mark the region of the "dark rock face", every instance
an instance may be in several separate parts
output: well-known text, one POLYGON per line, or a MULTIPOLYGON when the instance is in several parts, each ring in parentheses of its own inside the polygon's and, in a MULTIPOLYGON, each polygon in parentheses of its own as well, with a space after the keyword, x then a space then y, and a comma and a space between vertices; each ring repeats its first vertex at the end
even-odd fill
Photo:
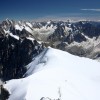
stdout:
POLYGON ((100 35, 100 27, 99 26, 95 26, 89 23, 88 23, 84 25, 82 30, 84 34, 91 38, 96 37, 100 35))
POLYGON ((85 35, 89 37, 90 38, 96 37, 100 36, 100 23, 97 22, 97 25, 95 21, 95 24, 94 22, 90 22, 86 21, 88 22, 78 22, 73 24, 76 28, 77 29, 85 35))
POLYGON ((11 31, 13 35, 18 37, 18 39, 8 34, 6 36, 5 34, 2 30, 2 29, 1 27, 0 36, 0 68, 1 66, 0 71, 1 75, 0 76, 4 81, 7 80, 15 78, 19 78, 23 76, 23 75, 26 71, 25 65, 26 66, 30 61, 31 63, 31 61, 33 57, 34 56, 38 55, 43 49, 43 45, 38 43, 35 39, 31 40, 27 38, 30 34, 24 29, 21 31, 17 30, 13 27, 12 29, 10 26, 10 33, 11 31))
POLYGON ((59 41, 60 40, 61 41, 63 37, 64 39, 65 33, 64 31, 65 27, 66 26, 61 26, 58 22, 57 27, 54 32, 53 34, 48 37, 48 40, 55 41, 59 41))
POLYGON ((6 90, 3 86, 3 85, 0 86, 1 88, 1 93, 0 100, 7 100, 8 99, 10 95, 8 91, 9 90, 6 90))
POLYGON ((87 40, 82 34, 76 33, 78 34, 71 35, 73 34, 69 34, 64 40, 64 42, 67 42, 69 44, 75 41, 76 42, 80 43, 87 40))
POLYGON ((85 41, 86 41, 86 38, 81 34, 77 34, 75 35, 73 40, 80 43, 80 42, 85 41))

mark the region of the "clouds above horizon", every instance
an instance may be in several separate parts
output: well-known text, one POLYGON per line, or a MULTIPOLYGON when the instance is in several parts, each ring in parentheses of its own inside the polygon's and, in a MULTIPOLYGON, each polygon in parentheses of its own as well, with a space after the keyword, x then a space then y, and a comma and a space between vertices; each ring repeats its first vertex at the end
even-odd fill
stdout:
POLYGON ((80 10, 87 11, 91 11, 100 12, 100 9, 82 9, 80 10))

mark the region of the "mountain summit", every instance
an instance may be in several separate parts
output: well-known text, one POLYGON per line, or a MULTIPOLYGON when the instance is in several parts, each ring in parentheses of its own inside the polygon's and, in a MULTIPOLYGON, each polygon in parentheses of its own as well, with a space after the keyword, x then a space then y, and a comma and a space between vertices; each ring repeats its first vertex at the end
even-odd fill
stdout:
POLYGON ((81 58, 77 56, 72 55, 66 52, 58 50, 51 48, 47 48, 43 50, 43 52, 38 55, 35 59, 33 58, 32 62, 27 65, 27 71, 25 75, 25 78, 17 79, 12 80, 7 82, 4 86, 4 88, 8 90, 10 95, 8 99, 9 100, 74 100, 85 100, 83 99, 92 100, 99 100, 100 98, 100 94, 99 96, 100 90, 100 83, 99 85, 100 79, 100 63, 96 61, 91 60, 87 58, 81 58))

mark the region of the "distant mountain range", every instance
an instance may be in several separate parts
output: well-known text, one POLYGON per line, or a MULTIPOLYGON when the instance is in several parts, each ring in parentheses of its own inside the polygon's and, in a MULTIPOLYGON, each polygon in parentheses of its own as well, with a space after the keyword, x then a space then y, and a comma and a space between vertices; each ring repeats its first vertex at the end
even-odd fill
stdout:
POLYGON ((37 56, 45 47, 51 46, 51 47, 66 51, 70 53, 78 56, 85 57, 98 60, 99 62, 100 58, 100 22, 88 21, 83 21, 75 22, 68 20, 66 22, 60 21, 54 21, 50 20, 50 21, 37 22, 21 21, 16 21, 7 19, 1 23, 0 26, 0 69, 2 69, 2 71, 0 71, 1 75, 2 76, 4 80, 6 80, 14 78, 18 78, 22 77, 26 70, 24 67, 32 60, 33 56, 37 56), (9 73, 10 71, 10 75, 9 73))
POLYGON ((37 22, 21 21, 15 21, 7 19, 5 20, 7 21, 3 21, 0 25, 0 37, 5 36, 5 37, 10 36, 14 38, 20 39, 25 37, 29 39, 35 38, 34 39, 45 44, 45 46, 49 46, 66 51, 75 55, 86 57, 93 59, 95 59, 99 60, 100 58, 100 22, 88 21, 81 21, 75 22, 68 20, 66 22, 60 21, 50 21, 37 22))

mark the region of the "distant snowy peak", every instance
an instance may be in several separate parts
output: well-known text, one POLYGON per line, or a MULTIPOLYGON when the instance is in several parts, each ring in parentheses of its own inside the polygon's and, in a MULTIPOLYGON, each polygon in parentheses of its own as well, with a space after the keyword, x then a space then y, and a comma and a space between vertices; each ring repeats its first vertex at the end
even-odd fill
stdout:
MULTIPOLYGON (((100 22, 86 21, 72 22, 69 20, 65 21, 67 22, 59 21, 50 21, 52 20, 45 22, 47 21, 42 22, 38 22, 22 21, 15 21, 7 19, 5 20, 7 21, 3 21, 1 25, 1 28, 3 28, 3 30, 10 31, 12 29, 13 31, 16 30, 20 31, 25 30, 38 39, 42 41, 43 41, 43 37, 45 37, 45 40, 48 40, 49 36, 53 38, 57 38, 56 36, 58 36, 58 38, 62 38, 62 37, 64 38, 63 41, 65 41, 69 43, 72 43, 73 41, 78 42, 83 42, 84 40, 88 40, 94 37, 98 38, 100 35, 100 22), (41 35, 42 33, 43 35, 43 36, 41 35)), ((20 33, 17 34, 17 31, 16 34, 13 35, 17 35, 20 33)))
POLYGON ((20 24, 16 24, 15 27, 16 30, 22 31, 23 27, 23 26, 18 25, 20 24))
POLYGON ((50 20, 51 21, 47 21, 47 24, 51 24, 52 21, 50 20))

